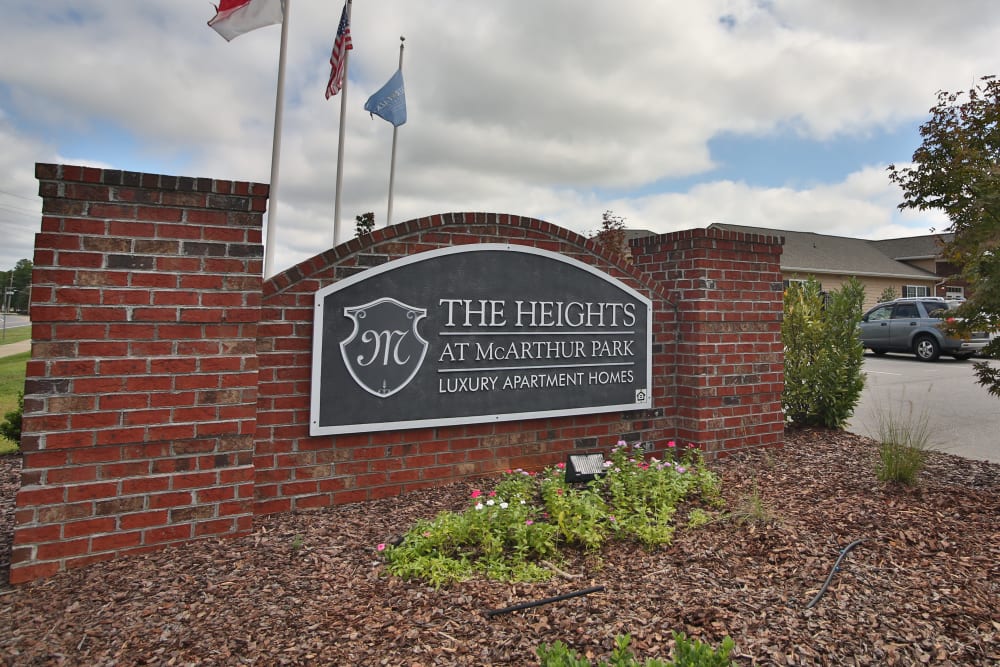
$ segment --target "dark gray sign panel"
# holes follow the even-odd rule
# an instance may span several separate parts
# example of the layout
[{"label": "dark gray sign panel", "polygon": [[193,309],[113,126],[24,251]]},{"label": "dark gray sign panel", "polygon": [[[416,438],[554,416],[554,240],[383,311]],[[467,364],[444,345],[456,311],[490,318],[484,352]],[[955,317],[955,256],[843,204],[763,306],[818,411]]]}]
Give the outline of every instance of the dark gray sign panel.
[{"label": "dark gray sign panel", "polygon": [[420,253],[367,270],[316,292],[311,401],[311,435],[319,435],[497,421],[647,408],[651,407],[652,351],[652,305],[648,299],[614,278],[572,258],[527,246],[499,244],[471,244]]}]

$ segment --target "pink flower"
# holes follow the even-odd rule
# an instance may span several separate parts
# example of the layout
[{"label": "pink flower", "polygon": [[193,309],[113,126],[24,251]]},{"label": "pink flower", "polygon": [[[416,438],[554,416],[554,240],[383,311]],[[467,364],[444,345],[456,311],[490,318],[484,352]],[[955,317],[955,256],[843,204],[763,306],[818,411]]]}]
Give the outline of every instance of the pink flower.
[{"label": "pink flower", "polygon": [[496,491],[494,490],[495,491],[490,491],[488,495],[490,496],[488,497],[495,497],[496,495]]},{"label": "pink flower", "polygon": [[556,467],[561,470],[565,468],[565,463],[563,462],[561,462],[556,464]]},{"label": "pink flower", "polygon": [[386,547],[386,543],[379,543],[376,548],[377,548],[378,553],[384,551]]},{"label": "pink flower", "polygon": [[669,441],[667,444],[668,447],[672,448],[676,447],[676,443],[673,441]]},{"label": "pink flower", "polygon": [[482,491],[478,489],[474,489],[471,494],[471,498],[475,499],[476,498],[480,497],[482,495]]},{"label": "pink flower", "polygon": [[529,519],[528,518],[525,522],[525,525],[529,525],[529,526],[533,524],[533,520]]}]

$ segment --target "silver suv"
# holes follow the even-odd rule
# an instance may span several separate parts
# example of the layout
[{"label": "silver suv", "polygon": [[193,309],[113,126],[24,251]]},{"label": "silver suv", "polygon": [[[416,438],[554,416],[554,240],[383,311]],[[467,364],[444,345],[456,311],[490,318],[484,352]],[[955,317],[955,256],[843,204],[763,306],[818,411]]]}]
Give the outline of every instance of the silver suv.
[{"label": "silver suv", "polygon": [[949,311],[960,306],[959,302],[945,300],[939,297],[922,297],[918,298],[902,298],[877,305],[864,314],[860,323],[860,337],[863,344],[878,356],[889,352],[905,352],[914,354],[922,361],[936,361],[942,353],[958,359],[968,359],[990,342],[986,332],[973,332],[968,340],[945,336],[940,326]]}]

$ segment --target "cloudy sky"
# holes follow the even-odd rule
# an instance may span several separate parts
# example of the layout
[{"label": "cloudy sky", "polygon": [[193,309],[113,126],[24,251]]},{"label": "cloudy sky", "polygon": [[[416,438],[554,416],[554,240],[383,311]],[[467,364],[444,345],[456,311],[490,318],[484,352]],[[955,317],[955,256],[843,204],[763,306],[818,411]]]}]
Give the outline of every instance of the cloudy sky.
[{"label": "cloudy sky", "polygon": [[[901,193],[886,179],[886,164],[908,162],[938,90],[967,91],[981,76],[1000,73],[1000,14],[994,0],[627,0],[600,3],[575,0],[354,0],[347,105],[340,242],[354,235],[354,216],[372,210],[380,227],[385,223],[393,126],[363,111],[364,102],[397,69],[399,37],[405,35],[404,73],[409,121],[398,132],[393,222],[446,211],[491,211],[534,216],[585,234],[597,230],[605,209],[625,218],[627,226],[665,232],[721,222],[871,238],[914,236],[946,225],[940,215],[897,212]],[[0,40],[0,271],[31,255],[40,209],[33,166],[37,162],[90,165],[143,172],[263,182],[269,181],[281,26],[264,27],[227,42],[205,24],[216,12],[208,0],[5,0]],[[283,132],[276,214],[275,270],[286,268],[332,246],[341,96],[325,100],[329,53],[343,4],[336,0],[291,0]]]}]

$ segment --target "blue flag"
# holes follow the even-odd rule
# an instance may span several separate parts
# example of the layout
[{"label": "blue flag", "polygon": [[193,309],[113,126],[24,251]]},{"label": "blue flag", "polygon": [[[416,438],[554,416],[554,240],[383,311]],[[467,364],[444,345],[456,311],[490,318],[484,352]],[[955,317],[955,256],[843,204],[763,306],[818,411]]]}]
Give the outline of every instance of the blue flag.
[{"label": "blue flag", "polygon": [[397,127],[407,121],[404,83],[401,70],[397,70],[387,83],[366,101],[364,108],[372,114],[377,115]]}]

